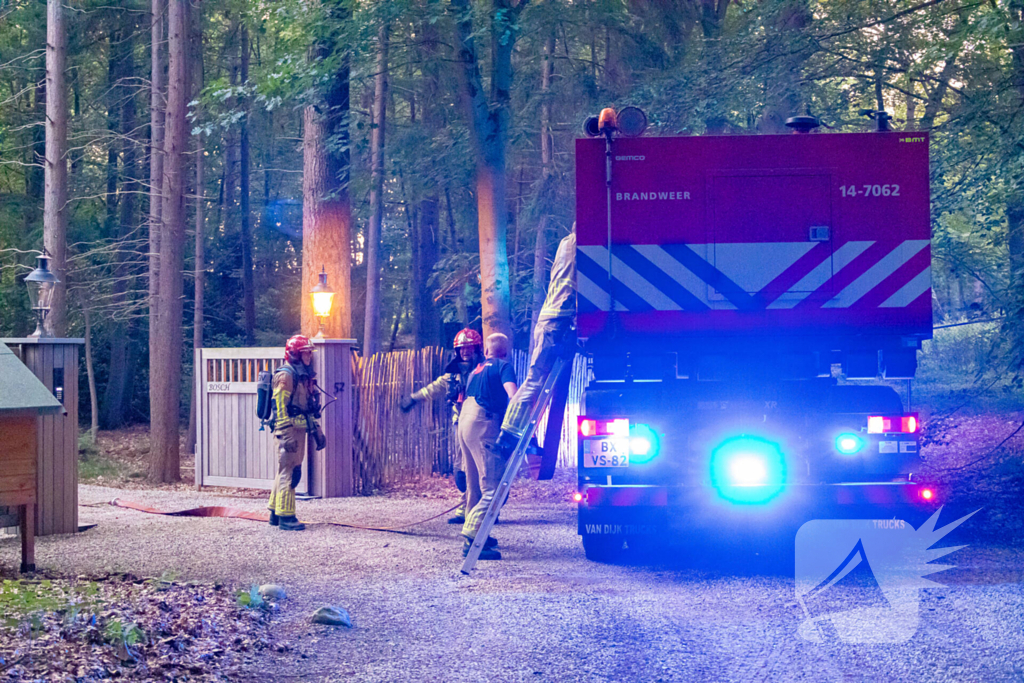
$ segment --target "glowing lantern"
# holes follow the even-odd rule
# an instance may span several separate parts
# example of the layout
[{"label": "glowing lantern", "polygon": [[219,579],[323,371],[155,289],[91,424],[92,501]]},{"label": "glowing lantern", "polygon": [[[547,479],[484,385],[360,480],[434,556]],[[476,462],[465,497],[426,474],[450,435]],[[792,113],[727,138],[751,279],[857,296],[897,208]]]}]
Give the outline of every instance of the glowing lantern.
[{"label": "glowing lantern", "polygon": [[324,320],[330,316],[334,296],[334,292],[327,284],[327,277],[324,266],[319,276],[319,282],[311,290],[312,305],[315,316],[318,318],[320,327],[316,338],[324,338]]}]

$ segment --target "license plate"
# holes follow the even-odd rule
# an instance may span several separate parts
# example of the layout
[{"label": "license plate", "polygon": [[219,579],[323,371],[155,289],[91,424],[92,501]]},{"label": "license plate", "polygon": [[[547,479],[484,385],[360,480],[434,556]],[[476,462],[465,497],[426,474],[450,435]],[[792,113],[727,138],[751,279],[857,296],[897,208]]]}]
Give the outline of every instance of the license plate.
[{"label": "license plate", "polygon": [[598,439],[588,439],[583,442],[583,467],[603,468],[610,467],[629,467],[629,438],[600,438]]}]

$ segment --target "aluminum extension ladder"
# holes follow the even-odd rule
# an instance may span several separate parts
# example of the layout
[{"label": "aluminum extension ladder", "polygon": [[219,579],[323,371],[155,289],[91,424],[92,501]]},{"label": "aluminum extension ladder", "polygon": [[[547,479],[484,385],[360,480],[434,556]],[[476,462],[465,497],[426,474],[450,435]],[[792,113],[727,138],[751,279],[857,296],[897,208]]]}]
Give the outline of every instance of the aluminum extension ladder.
[{"label": "aluminum extension ladder", "polygon": [[504,473],[497,487],[480,528],[477,533],[461,568],[461,572],[468,575],[475,567],[485,542],[491,531],[509,492],[511,484],[517,475],[526,456],[527,449],[541,419],[550,402],[554,390],[563,373],[571,370],[572,358],[567,359],[561,354],[555,361],[542,389],[541,394],[531,412],[527,427],[510,456]]}]

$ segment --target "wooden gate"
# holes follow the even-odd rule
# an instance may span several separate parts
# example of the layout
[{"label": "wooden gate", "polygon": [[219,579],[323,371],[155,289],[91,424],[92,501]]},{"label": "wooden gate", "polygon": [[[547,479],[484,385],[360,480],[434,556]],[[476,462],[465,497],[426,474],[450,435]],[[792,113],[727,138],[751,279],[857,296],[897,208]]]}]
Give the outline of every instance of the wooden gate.
[{"label": "wooden gate", "polygon": [[[283,363],[284,348],[203,348],[195,351],[197,406],[196,485],[270,489],[276,474],[278,459],[275,440],[270,429],[260,430],[260,422],[256,415],[256,382],[259,372],[266,370],[272,372]],[[314,363],[318,384],[329,395],[324,398],[325,408],[321,423],[329,445],[318,453],[308,448],[298,491],[324,497],[354,495],[352,446],[351,355],[352,340],[315,340]]]}]

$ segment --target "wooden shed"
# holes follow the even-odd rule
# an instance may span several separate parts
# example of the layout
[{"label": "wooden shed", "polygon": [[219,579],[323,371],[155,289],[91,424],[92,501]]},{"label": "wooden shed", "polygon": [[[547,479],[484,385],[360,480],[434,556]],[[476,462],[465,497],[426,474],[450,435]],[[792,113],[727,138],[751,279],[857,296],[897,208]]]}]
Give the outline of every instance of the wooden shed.
[{"label": "wooden shed", "polygon": [[21,572],[34,571],[34,539],[36,522],[39,427],[45,416],[59,416],[63,411],[63,406],[41,381],[29,370],[7,346],[0,344],[0,457],[0,520],[13,521],[15,514],[20,520],[22,551]]},{"label": "wooden shed", "polygon": [[[78,401],[79,347],[84,343],[84,339],[50,338],[9,338],[1,340],[48,391],[62,406],[64,410],[38,416],[36,428],[36,441],[37,465],[35,529],[37,536],[78,532]],[[9,395],[6,376],[0,374],[0,389]]]}]

